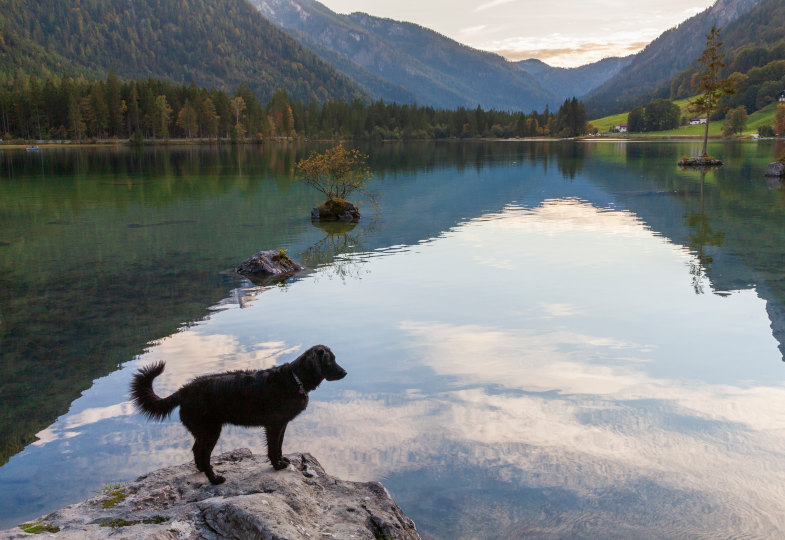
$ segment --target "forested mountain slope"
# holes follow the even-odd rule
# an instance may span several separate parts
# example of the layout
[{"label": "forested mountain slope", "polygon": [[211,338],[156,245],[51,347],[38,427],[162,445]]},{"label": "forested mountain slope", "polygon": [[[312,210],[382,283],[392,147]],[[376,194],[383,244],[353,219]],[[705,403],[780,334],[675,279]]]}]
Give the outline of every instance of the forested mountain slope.
[{"label": "forested mountain slope", "polygon": [[362,93],[356,85],[265,18],[246,0],[106,0],[55,1],[49,0],[0,0],[0,82],[19,73],[42,75],[60,74],[102,77],[111,70],[120,77],[137,79],[151,77],[200,86],[231,89],[245,83],[263,100],[269,100],[277,89],[284,89],[291,95],[302,100],[335,98],[350,99]]},{"label": "forested mountain slope", "polygon": [[414,24],[379,18],[360,13],[340,16],[314,0],[251,0],[269,18],[280,25],[344,73],[362,84],[372,95],[391,101],[403,101],[448,108],[463,106],[529,111],[560,103],[559,97],[547,90],[533,77],[499,55],[469,48],[433,31]]},{"label": "forested mountain slope", "polygon": [[666,31],[644,49],[635,55],[629,65],[587,96],[586,105],[592,117],[602,116],[631,109],[635,106],[644,104],[651,98],[655,91],[681,71],[695,62],[705,45],[705,36],[710,30],[712,26],[725,27],[754,8],[761,0],[718,0],[713,6],[687,20],[678,26]]},{"label": "forested mountain slope", "polygon": [[553,67],[537,59],[529,59],[516,62],[517,65],[535,77],[543,86],[562,97],[581,97],[611,78],[632,61],[632,56],[625,57],[612,57],[574,68]]},{"label": "forested mountain slope", "polygon": [[[726,66],[721,75],[727,77],[734,73],[739,74],[734,76],[737,82],[735,95],[723,99],[722,107],[730,107],[745,106],[748,112],[759,110],[775,100],[778,94],[785,89],[785,3],[781,0],[762,0],[756,7],[727,26],[722,32]],[[675,99],[690,96],[694,91],[690,83],[694,75],[698,70],[698,66],[693,64],[673,78],[658,91],[658,96]]]}]

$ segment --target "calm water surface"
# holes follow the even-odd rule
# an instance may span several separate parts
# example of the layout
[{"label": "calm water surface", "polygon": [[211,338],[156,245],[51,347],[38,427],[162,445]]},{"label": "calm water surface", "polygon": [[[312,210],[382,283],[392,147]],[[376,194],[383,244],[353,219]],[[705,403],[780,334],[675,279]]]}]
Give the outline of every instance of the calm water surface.
[{"label": "calm water surface", "polygon": [[[229,369],[262,368],[289,361],[312,344],[329,344],[350,376],[315,390],[309,409],[289,426],[284,452],[313,452],[331,474],[355,480],[381,479],[427,539],[544,537],[605,538],[783,537],[785,523],[785,189],[761,176],[766,164],[785,149],[768,142],[716,144],[710,150],[729,164],[705,175],[676,168],[677,158],[697,151],[697,143],[506,143],[380,145],[369,147],[380,211],[366,204],[362,221],[351,229],[314,227],[307,216],[320,197],[292,180],[292,166],[308,148],[125,150],[42,150],[36,154],[0,149],[0,506],[0,528],[9,527],[90,495],[107,483],[132,479],[150,469],[190,461],[191,438],[177,420],[150,424],[133,412],[126,394],[130,375],[142,364],[165,359],[168,368],[155,384],[165,395],[197,374]],[[285,248],[313,270],[283,286],[257,288],[230,269],[258,249]],[[262,432],[230,427],[219,441],[216,453],[243,446],[264,453]]]}]

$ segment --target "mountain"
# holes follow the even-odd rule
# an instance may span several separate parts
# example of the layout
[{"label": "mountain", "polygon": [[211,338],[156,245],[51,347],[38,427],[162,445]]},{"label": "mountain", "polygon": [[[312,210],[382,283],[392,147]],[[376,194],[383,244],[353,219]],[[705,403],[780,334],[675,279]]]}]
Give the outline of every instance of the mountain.
[{"label": "mountain", "polygon": [[753,9],[761,0],[718,0],[714,5],[677,26],[663,33],[642,51],[634,55],[629,65],[621,70],[616,75],[587,95],[585,102],[591,116],[596,117],[623,111],[645,103],[657,89],[672,77],[695,62],[705,45],[705,37],[713,25],[724,27]]},{"label": "mountain", "polygon": [[[736,92],[733,96],[723,99],[721,106],[733,108],[743,104],[749,113],[758,110],[776,100],[777,94],[785,88],[785,41],[785,3],[780,0],[762,0],[757,6],[722,29],[723,50],[726,66],[722,73],[723,78],[735,73],[742,73],[743,77],[737,77]],[[692,64],[661,87],[657,92],[657,97],[676,99],[686,97],[694,93],[691,84],[694,75],[701,67],[697,64]]]},{"label": "mountain", "polygon": [[53,2],[49,0],[0,0],[0,84],[18,72],[43,76],[50,74],[83,75],[87,77],[103,77],[111,70],[120,77],[137,79],[151,77],[181,83],[232,90],[245,83],[263,100],[269,100],[277,89],[284,89],[293,97],[304,100],[351,99],[362,94],[360,88],[264,17],[246,0],[84,0],[77,2]]},{"label": "mountain", "polygon": [[387,101],[410,102],[442,108],[473,107],[528,111],[556,105],[561,101],[558,96],[544,88],[533,76],[498,55],[470,48],[433,31],[415,24],[376,17],[361,13],[346,15],[337,14],[315,0],[250,0],[268,18],[281,26],[323,59],[332,63],[337,69],[363,86],[372,95]]},{"label": "mountain", "polygon": [[563,68],[551,66],[537,59],[529,59],[516,62],[518,66],[532,75],[545,87],[561,97],[581,97],[611,78],[632,61],[632,56],[606,58],[596,62],[573,68]]}]

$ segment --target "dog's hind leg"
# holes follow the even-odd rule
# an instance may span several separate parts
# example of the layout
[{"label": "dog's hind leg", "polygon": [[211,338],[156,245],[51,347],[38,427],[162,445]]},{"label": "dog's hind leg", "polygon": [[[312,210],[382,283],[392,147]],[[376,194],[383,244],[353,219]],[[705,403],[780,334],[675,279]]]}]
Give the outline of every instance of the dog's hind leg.
[{"label": "dog's hind leg", "polygon": [[265,426],[267,441],[268,457],[274,469],[279,470],[286,468],[289,463],[289,459],[282,456],[282,444],[287,423],[281,424],[272,424]]},{"label": "dog's hind leg", "polygon": [[226,481],[224,477],[215,474],[210,464],[210,456],[220,436],[221,430],[221,425],[204,427],[197,433],[194,433],[195,439],[193,450],[196,466],[199,471],[204,472],[208,479],[213,484],[220,484]]}]

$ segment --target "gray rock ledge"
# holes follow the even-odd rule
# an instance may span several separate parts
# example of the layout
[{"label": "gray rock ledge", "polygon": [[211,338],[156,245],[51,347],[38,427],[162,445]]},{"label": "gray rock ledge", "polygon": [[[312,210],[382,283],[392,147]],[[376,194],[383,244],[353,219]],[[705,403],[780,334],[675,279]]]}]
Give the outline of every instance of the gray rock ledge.
[{"label": "gray rock ledge", "polygon": [[282,281],[300,271],[304,270],[304,267],[289,256],[285,250],[266,250],[258,252],[238,266],[235,270],[237,273],[246,277],[259,284],[270,284]]},{"label": "gray rock ledge", "polygon": [[213,487],[191,463],[160,469],[140,477],[136,481],[107,489],[101,495],[54,512],[31,522],[39,534],[29,534],[18,528],[0,531],[0,540],[23,538],[92,539],[112,538],[162,540],[213,540],[230,538],[270,540],[326,540],[363,539],[420,540],[414,524],[402,511],[379,482],[348,482],[329,476],[311,454],[289,454],[291,464],[284,471],[274,471],[264,457],[253,455],[249,449],[239,449],[213,457],[217,470],[227,478],[224,484]]},{"label": "gray rock ledge", "polygon": [[765,176],[770,177],[785,177],[785,163],[780,161],[776,161],[769,164],[765,173]]}]

